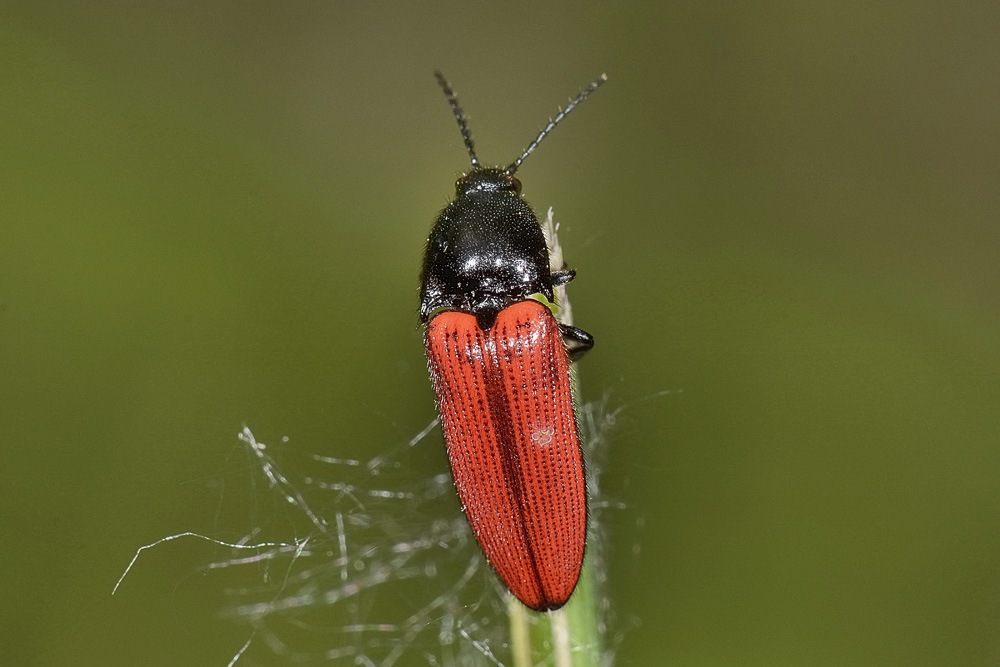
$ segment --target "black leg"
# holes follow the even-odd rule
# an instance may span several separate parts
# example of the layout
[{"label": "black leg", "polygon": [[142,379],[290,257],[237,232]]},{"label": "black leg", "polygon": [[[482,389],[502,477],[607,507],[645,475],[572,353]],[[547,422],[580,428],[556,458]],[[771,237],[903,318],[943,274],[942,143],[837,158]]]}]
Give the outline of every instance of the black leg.
[{"label": "black leg", "polygon": [[560,329],[563,336],[570,359],[574,361],[578,360],[583,354],[593,348],[595,342],[593,336],[579,328],[566,325],[560,325]]},{"label": "black leg", "polygon": [[569,269],[565,269],[563,270],[555,271],[550,273],[550,277],[553,287],[557,287],[568,283],[574,278],[576,273],[575,270]]}]

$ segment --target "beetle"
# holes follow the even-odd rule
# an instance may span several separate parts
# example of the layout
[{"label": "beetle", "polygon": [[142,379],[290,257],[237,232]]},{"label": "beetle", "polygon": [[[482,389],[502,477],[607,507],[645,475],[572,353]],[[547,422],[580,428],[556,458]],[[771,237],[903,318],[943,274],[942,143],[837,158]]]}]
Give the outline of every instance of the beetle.
[{"label": "beetle", "polygon": [[516,170],[549,132],[572,110],[607,79],[603,74],[553,117],[517,159],[506,167],[484,167],[477,158],[468,124],[453,90],[440,72],[434,72],[458,123],[472,166],[457,179],[455,198],[439,215],[427,240],[421,274],[420,307],[428,366],[441,418],[449,460],[464,512],[487,559],[509,590],[526,606],[537,611],[555,610],[566,604],[580,577],[586,539],[587,505],[585,472],[573,402],[569,362],[593,347],[594,338],[578,328],[559,324],[553,315],[554,289],[571,281],[576,273],[562,266],[552,270],[545,236],[535,214],[523,197]]}]

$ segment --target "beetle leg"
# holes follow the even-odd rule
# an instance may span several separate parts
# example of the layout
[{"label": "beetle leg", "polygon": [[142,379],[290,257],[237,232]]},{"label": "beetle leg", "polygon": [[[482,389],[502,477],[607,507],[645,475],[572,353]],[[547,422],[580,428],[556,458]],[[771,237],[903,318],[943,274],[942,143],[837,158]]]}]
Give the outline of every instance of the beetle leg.
[{"label": "beetle leg", "polygon": [[565,269],[561,270],[550,272],[550,277],[553,287],[557,287],[568,283],[573,280],[576,274],[575,270],[571,269]]},{"label": "beetle leg", "polygon": [[572,361],[576,361],[586,352],[593,348],[595,342],[593,336],[581,329],[571,326],[559,324],[560,330],[566,344],[567,351]]}]

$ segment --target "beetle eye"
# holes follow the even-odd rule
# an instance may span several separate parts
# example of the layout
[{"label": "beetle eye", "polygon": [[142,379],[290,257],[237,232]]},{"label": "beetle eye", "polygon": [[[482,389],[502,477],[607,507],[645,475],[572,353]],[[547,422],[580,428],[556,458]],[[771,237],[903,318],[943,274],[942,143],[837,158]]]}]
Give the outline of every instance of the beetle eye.
[{"label": "beetle eye", "polygon": [[520,180],[515,177],[510,177],[510,181],[515,193],[520,194],[522,186]]}]

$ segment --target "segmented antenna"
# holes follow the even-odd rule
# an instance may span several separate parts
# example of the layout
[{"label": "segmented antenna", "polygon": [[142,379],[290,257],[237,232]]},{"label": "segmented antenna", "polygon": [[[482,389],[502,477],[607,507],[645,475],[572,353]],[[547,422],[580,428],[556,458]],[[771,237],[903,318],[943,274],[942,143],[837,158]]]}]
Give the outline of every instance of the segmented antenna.
[{"label": "segmented antenna", "polygon": [[[556,116],[550,120],[548,124],[541,130],[535,139],[514,162],[503,171],[509,175],[513,175],[525,159],[539,144],[546,135],[553,130],[560,121],[581,102],[602,84],[607,80],[607,74],[602,74],[601,76],[582,91],[564,109],[560,108]],[[459,124],[463,124],[463,135],[465,134],[464,125],[462,119]],[[454,104],[452,108],[456,108]]]},{"label": "segmented antenna", "polygon": [[438,82],[445,94],[448,102],[458,123],[466,147],[470,157],[473,168],[478,168],[480,165],[474,150],[473,140],[464,115],[458,103],[457,97],[440,71],[435,71],[434,74]]}]

